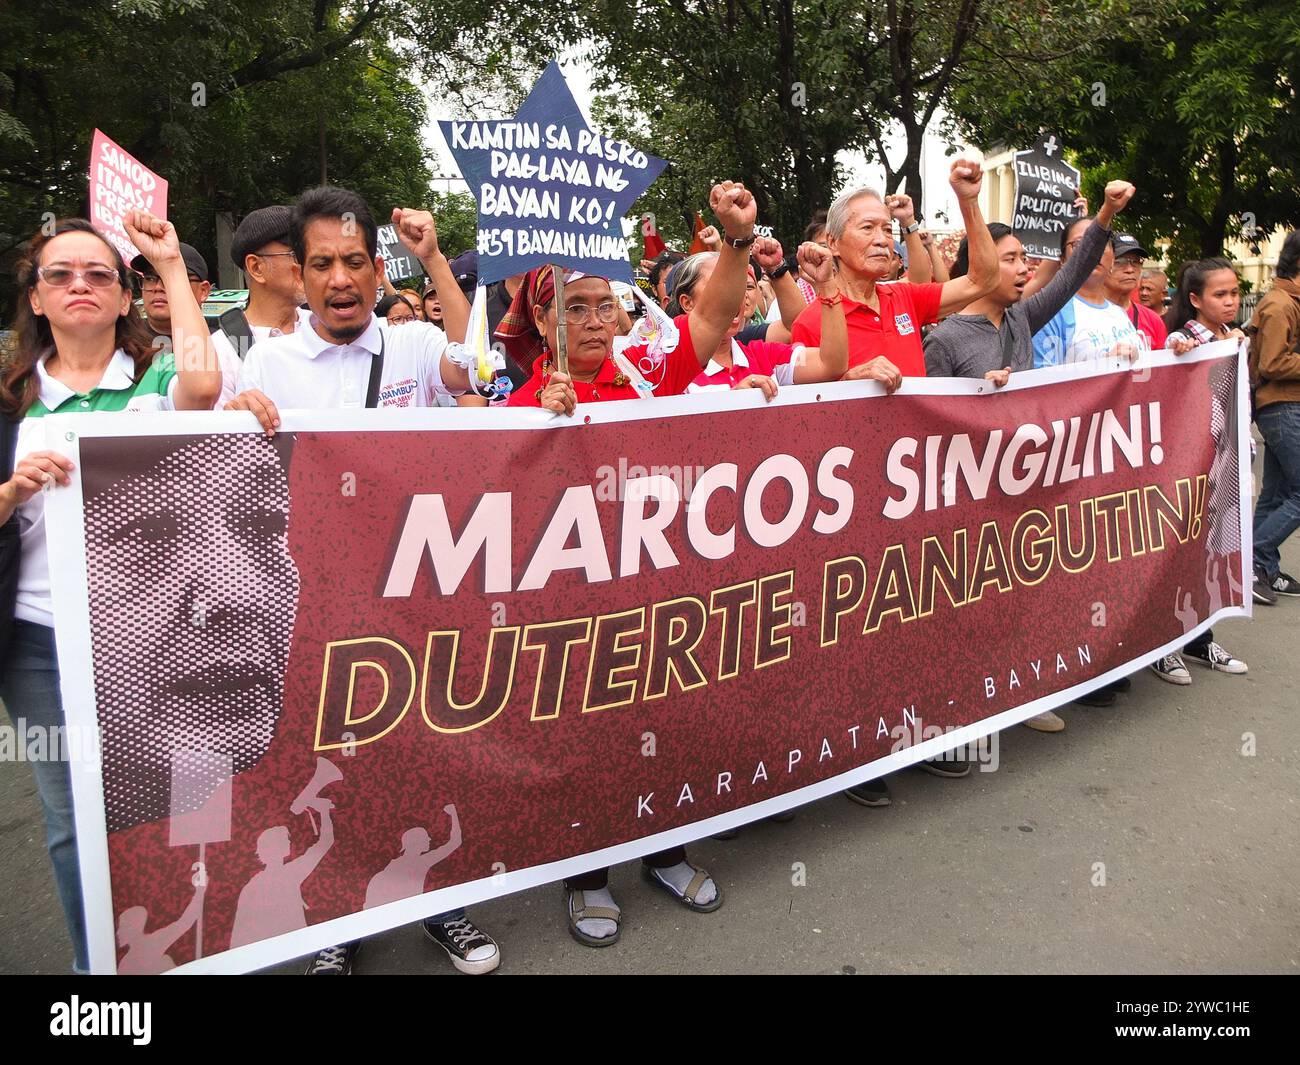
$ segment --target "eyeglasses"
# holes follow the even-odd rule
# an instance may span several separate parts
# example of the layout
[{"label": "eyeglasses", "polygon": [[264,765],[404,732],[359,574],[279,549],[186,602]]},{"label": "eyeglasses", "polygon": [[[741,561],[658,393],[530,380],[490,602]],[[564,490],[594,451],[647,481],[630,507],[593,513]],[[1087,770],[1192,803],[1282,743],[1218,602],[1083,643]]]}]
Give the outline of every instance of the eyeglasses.
[{"label": "eyeglasses", "polygon": [[565,306],[565,315],[567,323],[573,325],[582,325],[588,322],[593,316],[604,324],[610,324],[616,320],[618,308],[618,303],[611,301],[606,301],[594,307],[584,304],[573,304]]},{"label": "eyeglasses", "polygon": [[295,253],[291,251],[284,252],[257,252],[251,253],[260,258],[283,257],[294,257]]},{"label": "eyeglasses", "polygon": [[[156,275],[141,275],[140,282],[140,286],[141,290],[147,289],[164,288],[166,284]],[[192,274],[188,274],[187,279],[192,283],[201,283],[201,279]]]},{"label": "eyeglasses", "polygon": [[39,267],[37,271],[39,277],[52,287],[61,288],[70,286],[76,278],[80,278],[93,288],[107,288],[122,283],[117,271],[104,267],[93,267],[82,270],[63,267]]}]

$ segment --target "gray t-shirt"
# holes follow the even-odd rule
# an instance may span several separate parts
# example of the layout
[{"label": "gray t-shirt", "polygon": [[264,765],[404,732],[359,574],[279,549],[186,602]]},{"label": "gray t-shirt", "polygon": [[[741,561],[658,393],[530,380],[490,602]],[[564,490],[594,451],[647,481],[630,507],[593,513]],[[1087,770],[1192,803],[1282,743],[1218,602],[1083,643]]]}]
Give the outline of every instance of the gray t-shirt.
[{"label": "gray t-shirt", "polygon": [[[1087,229],[1077,250],[1041,290],[1004,310],[1002,329],[1011,331],[1011,371],[1032,369],[1034,357],[1032,338],[1072,297],[1099,262],[1111,233],[1094,221]],[[953,314],[937,325],[923,342],[928,377],[983,378],[987,372],[1002,367],[1003,333],[984,315]]]}]

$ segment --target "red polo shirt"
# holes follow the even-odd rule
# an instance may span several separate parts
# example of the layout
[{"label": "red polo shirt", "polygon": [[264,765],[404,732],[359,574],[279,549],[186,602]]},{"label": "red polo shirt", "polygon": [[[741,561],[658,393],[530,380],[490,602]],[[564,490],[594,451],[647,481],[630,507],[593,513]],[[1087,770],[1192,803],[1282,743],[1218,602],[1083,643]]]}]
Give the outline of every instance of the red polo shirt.
[{"label": "red polo shirt", "polygon": [[1146,335],[1152,349],[1157,351],[1164,348],[1167,340],[1167,330],[1160,316],[1149,308],[1137,301],[1135,293],[1127,314],[1137,330]]},{"label": "red polo shirt", "polygon": [[[875,288],[880,310],[878,315],[869,305],[844,298],[843,303],[847,326],[850,368],[882,355],[896,366],[904,376],[926,376],[921,327],[937,321],[943,285],[939,283],[917,284],[899,281],[878,283]],[[814,301],[799,315],[792,329],[792,343],[813,347],[820,347],[821,301]]]},{"label": "red polo shirt", "polygon": [[[624,354],[631,363],[638,368],[653,386],[655,397],[681,395],[701,370],[690,335],[688,316],[682,314],[674,319],[680,334],[677,348],[667,355],[660,367],[647,370],[640,361],[647,356],[647,346],[639,345],[625,349]],[[618,368],[611,355],[603,362],[594,381],[588,382],[576,380],[572,382],[578,403],[631,399],[639,398],[637,391]],[[552,371],[550,353],[544,351],[535,361],[530,379],[510,395],[506,405],[539,407],[544,381]]]}]

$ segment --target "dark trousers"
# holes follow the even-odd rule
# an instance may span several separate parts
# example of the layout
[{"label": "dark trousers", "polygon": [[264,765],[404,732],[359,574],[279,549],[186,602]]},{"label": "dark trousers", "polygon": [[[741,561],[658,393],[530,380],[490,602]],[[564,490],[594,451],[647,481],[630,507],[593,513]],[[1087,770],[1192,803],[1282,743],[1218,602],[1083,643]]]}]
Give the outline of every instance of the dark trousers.
[{"label": "dark trousers", "polygon": [[1213,634],[1212,629],[1208,629],[1184,646],[1184,650],[1191,653],[1204,655],[1209,644],[1213,639]]},{"label": "dark trousers", "polygon": [[[74,969],[84,972],[89,969],[83,899],[72,802],[71,769],[66,747],[55,756],[31,761],[44,816],[47,847],[74,954]],[[14,625],[5,678],[0,693],[15,728],[39,728],[49,736],[65,727],[53,628],[17,619]],[[47,740],[47,755],[53,751]]]},{"label": "dark trousers", "polygon": [[[599,890],[607,887],[609,869],[606,867],[566,879],[565,885],[568,890]],[[684,846],[679,846],[642,858],[643,863],[652,868],[667,868],[681,863],[686,860],[686,851]]]}]

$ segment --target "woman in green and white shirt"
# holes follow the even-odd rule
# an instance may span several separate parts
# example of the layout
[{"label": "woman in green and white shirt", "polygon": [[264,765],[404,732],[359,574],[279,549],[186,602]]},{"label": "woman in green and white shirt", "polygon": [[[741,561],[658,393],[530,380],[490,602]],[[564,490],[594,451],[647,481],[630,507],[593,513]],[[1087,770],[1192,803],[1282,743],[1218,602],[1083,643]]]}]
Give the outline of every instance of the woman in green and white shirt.
[{"label": "woman in green and white shirt", "polygon": [[[69,485],[72,463],[46,446],[42,423],[45,414],[99,411],[211,409],[221,390],[221,375],[201,312],[191,290],[173,225],[136,210],[124,220],[127,235],[150,261],[164,285],[173,313],[173,354],[156,358],[151,338],[135,308],[128,271],[119,253],[83,219],[57,221],[52,234],[35,236],[17,270],[21,290],[15,321],[17,352],[0,377],[0,406],[6,418],[5,432],[16,432],[14,468],[0,487],[0,523],[17,520],[20,543],[16,596],[0,605],[14,620],[8,647],[0,647],[0,695],[12,720],[51,736],[63,725],[44,524],[43,489]],[[86,971],[88,962],[68,763],[60,758],[67,745],[46,743],[50,757],[32,762],[45,815],[47,843],[75,954],[74,969]]]}]

